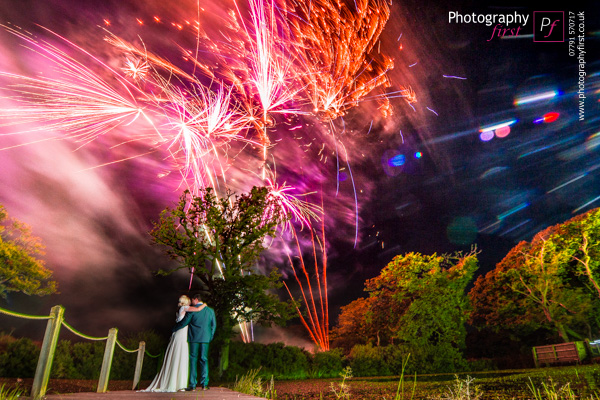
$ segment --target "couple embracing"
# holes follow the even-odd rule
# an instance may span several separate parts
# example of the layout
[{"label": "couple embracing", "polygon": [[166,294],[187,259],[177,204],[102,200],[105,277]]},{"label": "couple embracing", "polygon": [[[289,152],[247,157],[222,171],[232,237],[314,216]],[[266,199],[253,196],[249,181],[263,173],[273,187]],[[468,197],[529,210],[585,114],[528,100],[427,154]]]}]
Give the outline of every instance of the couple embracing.
[{"label": "couple embracing", "polygon": [[[202,302],[200,295],[194,295],[191,299],[184,295],[179,298],[179,309],[177,315],[177,322],[173,329],[173,333],[166,351],[162,368],[149,387],[145,391],[160,392],[191,391],[195,390],[198,384],[204,390],[208,389],[208,356],[209,344],[213,339],[216,328],[216,320],[214,310]],[[197,379],[198,369],[198,360],[200,364],[200,383]]]}]

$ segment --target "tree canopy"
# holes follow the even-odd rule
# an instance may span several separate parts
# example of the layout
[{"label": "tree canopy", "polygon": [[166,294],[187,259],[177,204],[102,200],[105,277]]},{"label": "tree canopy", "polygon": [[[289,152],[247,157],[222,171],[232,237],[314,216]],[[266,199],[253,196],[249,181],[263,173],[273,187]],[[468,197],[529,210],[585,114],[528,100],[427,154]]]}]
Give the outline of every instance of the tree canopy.
[{"label": "tree canopy", "polygon": [[339,318],[339,323],[334,332],[336,339],[349,332],[355,332],[354,336],[346,336],[346,340],[357,337],[356,344],[360,344],[360,335],[366,335],[362,340],[379,345],[394,344],[405,346],[413,356],[420,358],[420,362],[439,364],[439,370],[451,369],[461,363],[462,357],[461,352],[465,345],[465,323],[469,313],[468,299],[465,295],[466,288],[477,268],[477,251],[473,251],[465,255],[459,253],[454,255],[422,255],[418,253],[412,253],[396,256],[381,272],[378,276],[367,281],[364,288],[370,294],[369,299],[360,299],[343,308]]},{"label": "tree canopy", "polygon": [[57,283],[51,280],[52,271],[45,267],[44,261],[40,258],[44,253],[44,247],[40,239],[32,235],[30,227],[26,224],[10,217],[4,207],[0,205],[0,296],[5,298],[9,292],[20,292],[30,295],[42,296],[55,293],[57,289]]},{"label": "tree canopy", "polygon": [[506,330],[521,336],[539,330],[545,330],[566,342],[574,338],[579,339],[592,336],[600,327],[598,312],[600,308],[599,274],[600,210],[596,209],[540,231],[530,242],[522,242],[515,246],[493,271],[478,278],[470,294],[474,309],[472,321],[475,325],[496,330]]}]

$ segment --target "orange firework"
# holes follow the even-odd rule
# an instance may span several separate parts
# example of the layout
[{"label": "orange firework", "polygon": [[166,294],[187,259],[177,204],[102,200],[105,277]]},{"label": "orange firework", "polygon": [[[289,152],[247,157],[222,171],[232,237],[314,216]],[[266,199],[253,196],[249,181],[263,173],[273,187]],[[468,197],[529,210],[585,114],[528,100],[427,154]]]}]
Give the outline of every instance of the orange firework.
[{"label": "orange firework", "polygon": [[[375,49],[382,31],[389,17],[390,10],[386,0],[361,0],[356,2],[323,0],[307,2],[293,0],[286,10],[293,43],[297,54],[297,61],[307,72],[299,75],[303,81],[308,98],[312,104],[314,113],[326,119],[334,119],[345,114],[346,110],[357,105],[365,96],[378,87],[388,87],[390,84],[387,72],[394,67],[391,58],[381,54]],[[382,109],[389,110],[388,99],[381,95]]]},{"label": "orange firework", "polygon": [[[321,351],[325,351],[329,350],[329,320],[328,303],[327,280],[327,261],[324,222],[323,217],[321,229],[322,231],[321,244],[321,275],[319,272],[319,263],[317,253],[317,246],[314,233],[311,229],[311,239],[314,262],[315,276],[317,288],[314,292],[311,281],[305,262],[297,234],[294,229],[293,232],[297,247],[298,255],[299,265],[304,276],[307,288],[305,289],[303,282],[298,276],[293,260],[288,250],[288,259],[294,275],[295,279],[299,286],[305,307],[307,311],[307,319],[302,314],[299,307],[296,304],[296,309],[303,325],[307,330],[311,338]],[[293,298],[288,286],[284,283],[289,295]]]}]

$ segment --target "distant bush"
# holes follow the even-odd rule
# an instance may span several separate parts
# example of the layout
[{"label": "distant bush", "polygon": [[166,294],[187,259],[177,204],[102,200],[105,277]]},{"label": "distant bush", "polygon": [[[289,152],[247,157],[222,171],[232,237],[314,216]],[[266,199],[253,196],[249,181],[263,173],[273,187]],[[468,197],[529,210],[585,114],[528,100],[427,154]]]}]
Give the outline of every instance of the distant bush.
[{"label": "distant bush", "polygon": [[370,344],[365,345],[354,345],[347,358],[348,363],[352,369],[354,376],[382,376],[399,375],[402,371],[402,361],[408,359],[404,373],[411,374],[416,373],[420,374],[429,373],[458,372],[468,370],[468,364],[464,359],[461,353],[453,347],[440,345],[423,348],[419,348],[406,345],[392,345],[377,347]]},{"label": "distant bush", "polygon": [[13,341],[8,341],[4,352],[0,353],[0,376],[7,377],[34,378],[34,376],[40,351],[39,347],[29,338],[20,338]]},{"label": "distant bush", "polygon": [[450,373],[466,371],[468,368],[468,364],[460,350],[448,343],[438,343],[437,345],[415,346],[407,348],[411,355],[408,364],[407,369],[410,373],[416,372],[420,374],[429,373]]},{"label": "distant bush", "polygon": [[307,378],[308,374],[309,364],[309,353],[302,349],[292,346],[286,346],[282,343],[265,344],[253,343],[231,342],[230,346],[229,361],[229,366],[222,378],[227,381],[234,381],[237,376],[241,376],[252,370],[256,370],[260,368],[260,376],[270,378],[271,374],[277,379]]},{"label": "distant bush", "polygon": [[78,377],[79,372],[75,366],[74,358],[71,352],[71,347],[72,345],[70,341],[60,341],[57,345],[57,347],[51,371],[51,378],[57,378],[61,379],[74,378]]},{"label": "distant bush", "polygon": [[356,345],[352,348],[349,357],[348,355],[349,364],[353,372],[354,376],[380,376],[391,375],[391,371],[386,362],[385,357],[385,347],[374,347],[370,344],[366,345]]},{"label": "distant bush", "polygon": [[[226,381],[235,381],[236,377],[240,377],[247,374],[253,370],[260,370],[258,376],[269,380],[272,375],[276,379],[302,379],[310,377],[338,377],[343,368],[343,359],[342,352],[338,350],[326,352],[319,352],[314,355],[301,348],[293,346],[286,346],[282,343],[263,344],[253,343],[230,342],[229,366],[222,379]],[[216,360],[216,356],[211,358]]]},{"label": "distant bush", "polygon": [[[118,341],[129,350],[136,350],[139,346],[139,342],[145,342],[146,351],[152,355],[159,355],[166,350],[167,342],[160,336],[152,331],[145,331],[140,333],[125,336]],[[111,371],[111,379],[120,380],[133,380],[137,357],[137,353],[129,353],[116,346]],[[162,357],[152,357],[144,356],[143,365],[141,376],[141,380],[152,380],[155,376],[162,366]]]},{"label": "distant bush", "polygon": [[480,359],[473,359],[467,360],[468,366],[468,370],[473,372],[480,371],[491,371],[498,370],[498,366],[496,364],[495,360],[487,358],[482,358]]},{"label": "distant bush", "polygon": [[344,368],[343,357],[343,353],[341,349],[334,349],[326,352],[318,352],[312,356],[311,368],[309,373],[310,377],[319,378],[326,378],[339,377]]},{"label": "distant bush", "polygon": [[[105,341],[94,341],[72,342],[68,340],[60,340],[57,345],[51,371],[51,378],[68,379],[99,379],[106,343]],[[40,352],[40,347],[27,338],[17,339],[9,335],[0,334],[0,377],[10,377],[33,378]],[[133,380],[137,353],[128,353],[116,346],[114,352],[110,378],[114,380]],[[118,339],[125,347],[131,350],[137,349],[140,341],[145,341],[148,353],[159,356],[166,346],[164,339],[153,332],[148,331]],[[141,380],[149,380],[153,379],[162,363],[162,359],[145,356],[142,369]]]},{"label": "distant bush", "polygon": [[[253,370],[260,370],[259,377],[269,380],[272,376],[276,379],[302,379],[312,377],[321,377],[325,378],[338,377],[345,366],[342,351],[337,349],[313,354],[299,347],[287,346],[282,343],[263,344],[253,343],[231,342],[228,368],[220,379],[224,381],[233,381]],[[57,346],[51,371],[51,378],[66,379],[88,379],[95,380],[99,379],[106,341],[91,341],[73,342],[69,340],[60,340]],[[0,373],[0,377],[10,377],[33,378],[40,350],[38,345],[26,338],[16,339],[9,335],[0,335]],[[115,346],[110,380],[133,380],[137,353],[129,353]],[[154,355],[160,355],[166,348],[165,340],[153,332],[144,332],[119,338],[119,342],[129,350],[137,349],[140,341],[145,341],[147,352]],[[154,358],[144,356],[141,380],[152,380],[162,365],[162,357]],[[215,367],[218,360],[216,345],[210,358],[211,368]]]}]

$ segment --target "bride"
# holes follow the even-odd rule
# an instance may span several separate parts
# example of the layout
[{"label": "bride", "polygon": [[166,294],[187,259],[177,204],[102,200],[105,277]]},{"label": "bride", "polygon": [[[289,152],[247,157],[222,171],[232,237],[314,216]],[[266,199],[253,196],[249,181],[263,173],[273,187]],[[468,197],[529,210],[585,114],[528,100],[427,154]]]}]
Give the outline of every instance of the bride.
[{"label": "bride", "polygon": [[[147,389],[143,390],[145,392],[174,392],[187,387],[188,383],[189,355],[188,340],[187,342],[188,327],[186,326],[172,334],[168,346],[166,350],[162,367],[160,371]],[[176,322],[182,321],[187,311],[201,311],[206,305],[202,304],[197,307],[190,307],[191,300],[188,296],[182,295],[179,299]]]}]

